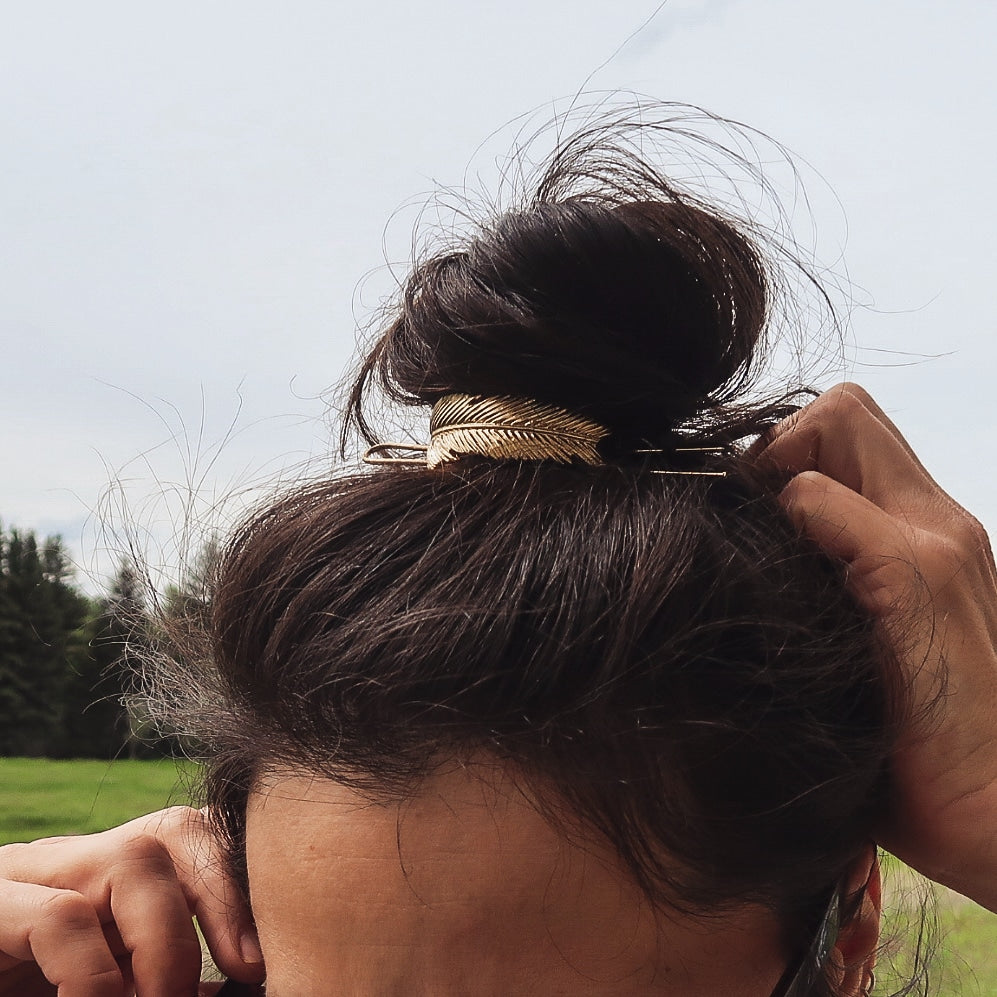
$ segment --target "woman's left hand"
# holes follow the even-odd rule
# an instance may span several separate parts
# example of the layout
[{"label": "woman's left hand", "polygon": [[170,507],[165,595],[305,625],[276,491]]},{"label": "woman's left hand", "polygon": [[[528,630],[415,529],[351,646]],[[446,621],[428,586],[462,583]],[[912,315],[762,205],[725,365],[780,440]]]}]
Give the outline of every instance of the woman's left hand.
[{"label": "woman's left hand", "polygon": [[248,982],[263,979],[263,967],[249,911],[224,871],[224,861],[205,815],[188,807],[174,807],[98,834],[45,839],[0,847],[0,997],[73,997],[123,997],[136,991],[144,997],[189,997],[199,991],[202,950],[192,920],[195,915],[216,964],[228,975]]}]

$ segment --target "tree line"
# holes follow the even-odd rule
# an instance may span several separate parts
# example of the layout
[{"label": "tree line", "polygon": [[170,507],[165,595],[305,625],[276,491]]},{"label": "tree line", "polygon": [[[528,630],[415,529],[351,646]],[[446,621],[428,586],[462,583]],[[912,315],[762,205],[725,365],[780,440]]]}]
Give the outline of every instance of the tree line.
[{"label": "tree line", "polygon": [[57,535],[39,539],[33,531],[0,527],[0,756],[113,758],[123,755],[134,757],[161,753],[165,745],[143,736],[141,719],[130,716],[123,702],[131,674],[128,648],[136,646],[149,619],[140,576],[131,563],[123,562],[106,593],[98,598],[89,597],[76,585],[72,564],[62,540]]}]

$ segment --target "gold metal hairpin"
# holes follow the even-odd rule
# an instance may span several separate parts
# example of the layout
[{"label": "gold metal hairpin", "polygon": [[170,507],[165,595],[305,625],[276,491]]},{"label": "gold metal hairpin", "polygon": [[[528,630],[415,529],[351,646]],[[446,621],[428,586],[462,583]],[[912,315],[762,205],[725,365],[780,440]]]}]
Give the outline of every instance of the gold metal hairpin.
[{"label": "gold metal hairpin", "polygon": [[[591,465],[604,463],[598,451],[599,443],[609,431],[598,423],[556,406],[509,396],[485,396],[449,393],[434,404],[430,419],[430,442],[427,446],[387,443],[373,445],[364,456],[364,462],[375,464],[421,464],[431,468],[472,454],[496,459],[551,460],[567,463],[578,460]],[[394,451],[417,453],[422,457],[392,456]]]},{"label": "gold metal hairpin", "polygon": [[[367,464],[434,467],[471,455],[510,460],[551,460],[564,463],[578,461],[595,466],[605,464],[598,450],[599,443],[610,434],[607,428],[566,409],[532,400],[506,396],[484,396],[453,393],[442,397],[434,404],[430,419],[430,441],[428,445],[400,443],[379,443],[368,448],[362,460]],[[723,477],[727,472],[654,470],[658,474],[691,475]],[[715,448],[694,448],[680,448],[677,452],[720,452]],[[660,450],[642,450],[634,452],[648,454],[665,452]],[[420,456],[399,456],[398,452],[411,454]]]},{"label": "gold metal hairpin", "polygon": [[[365,452],[362,459],[364,463],[371,465],[387,465],[426,466],[426,453],[429,448],[425,445],[420,445],[400,443],[381,443],[370,446]],[[415,453],[421,453],[422,457],[408,457],[390,456],[391,451],[409,451]]]},{"label": "gold metal hairpin", "polygon": [[[720,447],[681,447],[668,451],[657,449],[639,449],[632,452],[645,455],[654,454],[677,453],[701,453],[720,454],[724,452]],[[727,471],[683,470],[675,470],[653,469],[649,473],[665,475],[690,476],[719,477],[727,477]]]}]

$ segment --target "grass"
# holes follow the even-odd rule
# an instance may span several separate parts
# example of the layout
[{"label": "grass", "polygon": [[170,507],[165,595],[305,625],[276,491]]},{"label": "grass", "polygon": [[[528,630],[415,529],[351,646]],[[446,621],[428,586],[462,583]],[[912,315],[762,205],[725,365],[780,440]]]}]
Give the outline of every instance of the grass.
[{"label": "grass", "polygon": [[942,983],[951,988],[950,992],[983,997],[991,997],[997,993],[997,930],[995,926],[995,916],[962,897],[949,908],[945,917],[939,959]]},{"label": "grass", "polygon": [[189,797],[185,789],[191,783],[193,772],[191,766],[167,760],[144,761],[120,760],[111,762],[82,760],[56,761],[41,759],[0,758],[0,844],[56,835],[100,831],[173,803],[186,803]]},{"label": "grass", "polygon": [[874,995],[891,995],[910,977],[919,936],[927,946],[929,993],[934,997],[997,997],[997,917],[963,896],[929,882],[891,856],[883,855],[884,907],[882,935],[883,949],[877,971],[878,984]]},{"label": "grass", "polygon": [[[194,773],[191,766],[170,761],[59,761],[0,758],[0,844],[46,836],[102,830],[172,803],[186,803]],[[890,856],[884,856],[884,900],[883,951],[877,971],[876,995],[890,995],[909,974],[923,909],[939,927],[927,933],[929,944],[934,943],[934,955],[930,963],[931,993],[935,997],[997,997],[997,917],[951,891],[932,886]]]}]

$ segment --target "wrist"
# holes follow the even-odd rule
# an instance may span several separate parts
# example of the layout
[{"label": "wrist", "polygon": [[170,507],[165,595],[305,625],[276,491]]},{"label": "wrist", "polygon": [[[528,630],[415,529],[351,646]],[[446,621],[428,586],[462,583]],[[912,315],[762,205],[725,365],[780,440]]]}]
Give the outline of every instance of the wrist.
[{"label": "wrist", "polygon": [[884,845],[904,862],[929,879],[953,890],[997,914],[997,785],[990,786],[961,798],[957,802],[932,816],[929,831],[925,827],[926,822],[908,821],[894,840],[884,840]]}]

